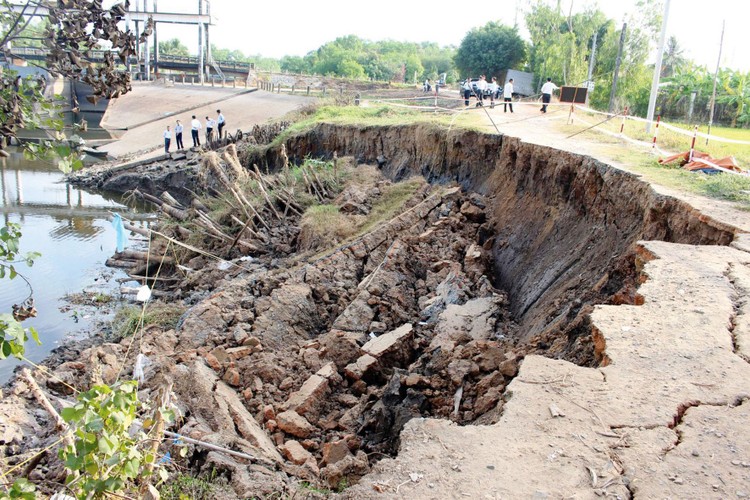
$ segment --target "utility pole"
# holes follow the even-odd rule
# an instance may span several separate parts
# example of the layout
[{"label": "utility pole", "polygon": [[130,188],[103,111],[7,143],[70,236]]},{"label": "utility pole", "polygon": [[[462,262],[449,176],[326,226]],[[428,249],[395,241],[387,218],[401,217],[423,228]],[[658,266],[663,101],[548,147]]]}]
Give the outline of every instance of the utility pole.
[{"label": "utility pole", "polygon": [[654,118],[655,107],[658,94],[658,88],[660,80],[661,71],[668,20],[670,0],[665,0],[664,12],[663,16],[661,33],[656,58],[652,83],[647,114],[647,121],[645,129],[648,134],[651,129],[651,123]]},{"label": "utility pole", "polygon": [[722,29],[720,41],[719,54],[717,61],[716,70],[714,76],[712,97],[711,99],[710,114],[707,133],[706,141],[706,145],[708,145],[714,114],[716,97],[716,92],[718,73],[720,66],[725,26],[725,20],[722,23]]},{"label": "utility pole", "polygon": [[615,66],[612,87],[610,95],[609,105],[608,112],[613,114],[614,110],[614,104],[616,93],[617,84],[619,72],[625,40],[625,38],[627,23],[623,23],[620,39],[617,57],[615,62]]},{"label": "utility pole", "polygon": [[[198,47],[199,81],[202,85],[204,82],[204,63],[203,30],[203,23],[199,22],[198,25]],[[203,4],[203,0],[198,0],[198,13],[200,16],[203,12],[202,10]]]},{"label": "utility pole", "polygon": [[[150,49],[148,37],[145,42],[144,56],[145,78],[146,81],[149,81],[151,73],[150,68],[151,68],[150,63]],[[148,11],[148,0],[144,0],[144,13]]]},{"label": "utility pole", "polygon": [[[158,23],[154,22],[153,29],[153,35],[154,39],[153,44],[154,59],[153,70],[155,77],[158,77],[158,45],[157,28],[157,24]],[[157,11],[157,0],[153,0],[153,12],[156,13]]]},{"label": "utility pole", "polygon": [[587,77],[587,81],[590,82],[592,81],[593,72],[595,60],[597,40],[598,34],[598,30],[594,32],[591,52],[590,57],[588,70]]}]

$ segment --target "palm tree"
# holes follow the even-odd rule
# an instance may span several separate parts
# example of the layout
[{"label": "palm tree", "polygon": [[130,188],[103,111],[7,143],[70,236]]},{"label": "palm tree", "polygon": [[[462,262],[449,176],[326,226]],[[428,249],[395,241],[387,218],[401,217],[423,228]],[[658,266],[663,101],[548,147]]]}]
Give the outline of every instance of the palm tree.
[{"label": "palm tree", "polygon": [[688,60],[683,56],[684,50],[680,47],[676,37],[672,34],[667,42],[662,61],[661,77],[671,77],[685,66]]}]

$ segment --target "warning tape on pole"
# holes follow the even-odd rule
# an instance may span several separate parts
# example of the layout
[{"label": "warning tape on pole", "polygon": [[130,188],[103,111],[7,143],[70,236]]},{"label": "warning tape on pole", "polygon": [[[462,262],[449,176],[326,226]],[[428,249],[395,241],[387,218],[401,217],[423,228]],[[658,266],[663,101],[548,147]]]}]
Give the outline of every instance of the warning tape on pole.
[{"label": "warning tape on pole", "polygon": [[[739,140],[726,138],[710,134],[706,134],[701,132],[697,132],[697,136],[720,142],[736,144],[750,145],[750,141]],[[660,125],[665,128],[688,137],[692,137],[696,133],[664,122]],[[593,114],[598,114],[610,116],[611,114],[583,106],[578,105],[577,108],[582,111]],[[628,119],[629,119],[645,123],[653,123],[652,121],[636,116],[628,115]]]},{"label": "warning tape on pole", "polygon": [[656,149],[656,144],[660,122],[660,115],[657,116],[656,125],[654,131],[654,133],[652,143],[652,149]]}]

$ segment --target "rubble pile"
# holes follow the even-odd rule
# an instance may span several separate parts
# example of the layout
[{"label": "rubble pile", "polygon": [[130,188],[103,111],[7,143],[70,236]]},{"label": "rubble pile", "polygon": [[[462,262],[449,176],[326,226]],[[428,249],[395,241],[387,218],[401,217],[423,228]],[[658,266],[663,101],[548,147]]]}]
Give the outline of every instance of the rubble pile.
[{"label": "rubble pile", "polygon": [[[501,416],[503,388],[515,375],[523,352],[513,342],[506,295],[492,286],[491,227],[485,216],[486,199],[457,188],[431,187],[423,182],[398,215],[353,240],[307,259],[295,259],[294,248],[304,240],[295,237],[300,217],[280,218],[270,231],[293,236],[275,240],[285,249],[219,263],[200,255],[187,262],[187,268],[200,269],[176,285],[188,303],[193,303],[176,330],[147,329],[141,336],[84,350],[77,359],[60,364],[51,376],[37,376],[50,392],[64,399],[96,382],[114,383],[122,370],[131,370],[138,353],[149,359],[141,396],[145,399],[170,384],[181,417],[172,430],[188,438],[247,453],[259,459],[255,463],[222,453],[194,447],[183,465],[195,471],[223,471],[238,496],[283,490],[293,477],[335,488],[357,481],[377,459],[397,452],[400,431],[411,418],[435,416],[463,423],[492,423]],[[345,188],[335,200],[342,213],[355,218],[369,211],[387,183],[374,167],[364,167],[369,184]],[[52,458],[34,473],[61,479],[65,470]],[[28,436],[29,422],[19,419],[17,436]],[[16,386],[15,397],[24,402],[22,386]],[[32,435],[45,426],[35,425]]]}]

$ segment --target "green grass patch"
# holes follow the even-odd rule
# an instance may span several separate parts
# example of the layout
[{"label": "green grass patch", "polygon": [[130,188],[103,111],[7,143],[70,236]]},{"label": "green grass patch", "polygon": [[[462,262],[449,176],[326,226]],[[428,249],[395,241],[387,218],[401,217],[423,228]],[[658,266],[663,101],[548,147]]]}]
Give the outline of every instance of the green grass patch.
[{"label": "green grass patch", "polygon": [[420,177],[414,177],[405,181],[385,186],[381,190],[381,196],[373,203],[373,207],[364,224],[360,227],[359,234],[365,233],[381,223],[388,221],[403,211],[404,205],[421,187],[425,186],[426,182],[424,178]]},{"label": "green grass patch", "polygon": [[650,182],[681,191],[736,203],[743,209],[750,208],[750,177],[742,175],[723,173],[709,175],[698,172],[691,172],[676,166],[659,164],[654,157],[643,153],[633,158],[629,158],[632,171],[641,175]]},{"label": "green grass patch", "polygon": [[148,326],[156,325],[164,329],[170,329],[175,328],[179,319],[186,310],[184,306],[173,304],[166,304],[154,303],[147,306],[144,313],[141,307],[132,306],[123,308],[117,311],[112,322],[112,336],[116,339],[121,339],[133,335],[139,328],[141,324],[141,316],[143,312],[142,325],[144,328]]},{"label": "green grass patch", "polygon": [[308,250],[335,245],[351,236],[356,230],[357,224],[356,220],[350,216],[340,213],[338,206],[329,204],[311,206],[305,211],[300,226],[300,249]]},{"label": "green grass patch", "polygon": [[[426,182],[422,177],[415,177],[402,182],[381,187],[381,194],[373,203],[370,213],[366,215],[349,215],[340,213],[338,206],[333,204],[315,205],[307,209],[300,225],[299,247],[302,251],[328,249],[364,234],[381,224],[392,219],[404,210],[405,205]],[[370,174],[366,171],[362,176],[366,177]]]},{"label": "green grass patch", "polygon": [[163,500],[213,500],[221,497],[222,493],[226,493],[227,483],[224,477],[217,478],[214,471],[210,476],[203,476],[197,477],[184,474],[180,474],[171,478],[160,487],[159,491]]},{"label": "green grass patch", "polygon": [[466,124],[464,120],[453,120],[453,116],[440,113],[432,113],[406,107],[397,107],[376,103],[366,106],[338,106],[324,105],[297,117],[293,124],[276,137],[270,146],[275,147],[286,141],[289,137],[306,132],[319,123],[328,123],[337,125],[368,126],[400,126],[416,124],[424,124],[437,126],[444,128]]},{"label": "green grass patch", "polygon": [[[733,155],[739,165],[744,169],[750,169],[750,146],[746,144],[735,144],[723,142],[716,140],[709,140],[707,145],[705,138],[697,137],[695,145],[695,149],[709,154],[716,159]],[[682,129],[685,133],[680,133],[660,125],[657,140],[657,146],[663,150],[677,153],[690,150],[694,127],[689,125],[677,123],[670,123],[670,125]],[[649,143],[652,141],[655,127],[651,127],[650,131],[646,133],[646,124],[640,121],[626,120],[623,131],[624,135],[631,138]],[[728,139],[750,141],[750,129],[742,129],[712,126],[711,135]],[[615,117],[596,126],[612,133],[619,134],[622,123],[622,117]],[[576,115],[580,114],[584,119],[592,124],[601,122],[605,116],[591,114],[576,110]],[[707,125],[698,126],[698,132],[708,133]]]}]

